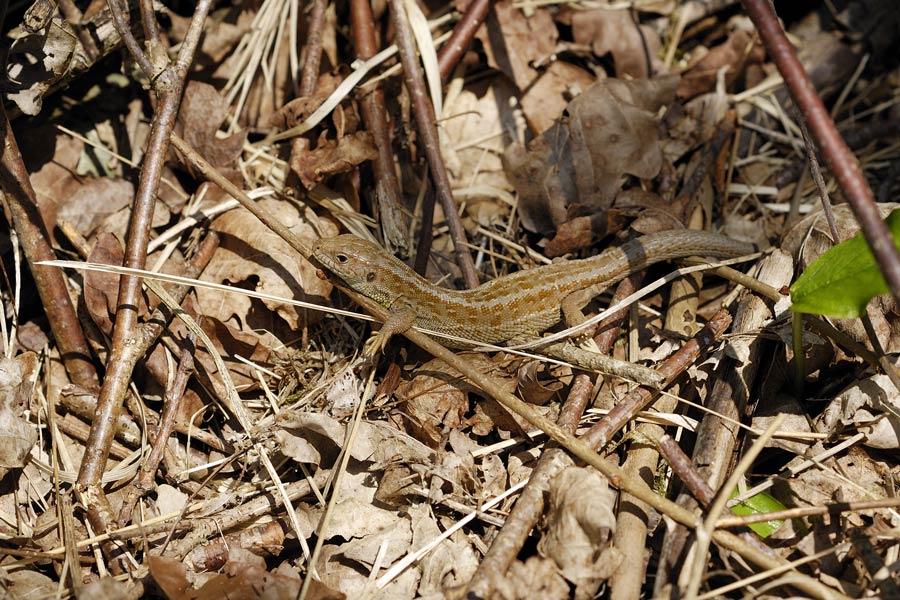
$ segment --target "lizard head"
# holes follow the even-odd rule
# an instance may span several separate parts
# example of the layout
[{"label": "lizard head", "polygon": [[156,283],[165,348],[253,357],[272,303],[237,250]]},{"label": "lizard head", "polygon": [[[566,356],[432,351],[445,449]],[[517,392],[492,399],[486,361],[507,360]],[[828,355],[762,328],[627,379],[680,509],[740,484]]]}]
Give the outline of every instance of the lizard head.
[{"label": "lizard head", "polygon": [[320,239],[313,246],[311,254],[312,259],[343,282],[347,287],[370,298],[386,308],[390,308],[398,293],[391,294],[390,290],[402,291],[404,278],[409,278],[414,271],[376,244],[353,235],[346,234],[334,237]]}]

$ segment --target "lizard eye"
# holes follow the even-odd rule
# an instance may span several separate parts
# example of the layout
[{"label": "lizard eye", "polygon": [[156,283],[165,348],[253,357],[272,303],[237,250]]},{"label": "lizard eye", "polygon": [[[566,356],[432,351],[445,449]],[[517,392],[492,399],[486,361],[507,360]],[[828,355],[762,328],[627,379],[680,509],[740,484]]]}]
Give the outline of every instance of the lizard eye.
[{"label": "lizard eye", "polygon": [[366,275],[366,281],[370,283],[374,281],[376,277],[376,275],[374,271],[369,271]]},{"label": "lizard eye", "polygon": [[349,260],[347,255],[345,254],[337,254],[335,257],[338,262],[342,264],[346,264]]}]

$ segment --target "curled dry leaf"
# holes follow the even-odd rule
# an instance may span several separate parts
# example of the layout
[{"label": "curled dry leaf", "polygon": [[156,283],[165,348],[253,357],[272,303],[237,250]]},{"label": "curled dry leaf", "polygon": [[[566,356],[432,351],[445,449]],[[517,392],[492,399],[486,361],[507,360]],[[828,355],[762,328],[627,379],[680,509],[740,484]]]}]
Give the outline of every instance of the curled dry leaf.
[{"label": "curled dry leaf", "polygon": [[291,168],[306,189],[311,189],[328,177],[341,173],[348,172],[363,162],[376,159],[377,153],[371,133],[367,131],[360,131],[342,137],[336,141],[326,140],[313,150],[305,150],[299,145],[294,146],[295,150],[290,161]]},{"label": "curled dry leaf", "polygon": [[416,377],[409,381],[401,383],[396,392],[397,397],[405,401],[401,414],[407,429],[415,438],[431,447],[438,447],[443,440],[445,427],[452,429],[461,427],[469,405],[467,392],[470,386],[464,382],[441,361],[433,360],[418,369]]},{"label": "curled dry leaf", "polygon": [[673,100],[677,76],[640,81],[607,80],[596,83],[569,104],[567,119],[552,128],[531,143],[527,151],[515,144],[508,149],[504,157],[508,173],[519,195],[519,208],[524,226],[531,231],[547,233],[566,220],[575,204],[582,214],[608,209],[626,174],[648,179],[659,172],[662,162],[656,114],[660,107]]},{"label": "curled dry leaf", "polygon": [[527,17],[509,0],[503,0],[494,4],[486,19],[485,26],[480,28],[476,36],[481,40],[490,66],[506,74],[515,84],[520,91],[527,90],[539,73],[530,65],[533,61],[548,56],[554,51],[559,35],[556,27],[549,12],[542,8],[534,8],[531,16]]},{"label": "curled dry leaf", "polygon": [[[316,276],[316,268],[304,259],[285,242],[244,209],[237,209],[221,215],[212,224],[212,228],[221,234],[221,243],[201,277],[204,281],[248,285],[259,292],[282,298],[297,299],[323,304],[332,286]],[[319,231],[323,237],[337,235],[337,228],[329,221],[321,219],[308,209],[300,209],[293,203],[267,198],[257,201],[266,209],[279,216],[283,224],[301,239],[317,239]],[[229,294],[197,288],[197,295],[203,313],[225,322],[237,317],[243,328],[251,329],[255,326],[250,322],[255,301],[237,293]],[[278,300],[264,300],[265,307],[282,318],[292,331],[305,324],[320,320],[319,312],[302,310]]]},{"label": "curled dry leaf", "polygon": [[49,27],[45,33],[25,35],[14,41],[10,48],[7,60],[7,98],[18,106],[25,114],[33,116],[40,112],[44,95],[73,67],[73,59],[77,41],[76,35],[66,20],[57,18],[52,20]]},{"label": "curled dry leaf", "polygon": [[538,544],[541,555],[553,558],[566,578],[577,585],[582,585],[609,577],[616,566],[599,562],[617,525],[613,508],[616,497],[604,477],[592,469],[570,466],[551,479],[547,521],[548,532]]},{"label": "curled dry leaf", "polygon": [[637,24],[632,14],[632,8],[609,8],[605,7],[589,10],[572,11],[571,17],[572,35],[575,43],[589,45],[596,56],[612,55],[615,66],[615,73],[617,77],[645,78],[649,76],[648,69],[648,59],[655,61],[653,72],[660,72],[661,62],[655,58],[661,45],[659,37],[650,27]]},{"label": "curled dry leaf", "polygon": [[[212,85],[191,80],[186,87],[179,111],[176,127],[182,138],[211,164],[219,169],[231,167],[240,155],[246,136],[246,130],[221,138],[216,133],[227,116],[230,109],[225,100]],[[189,171],[193,173],[188,161],[182,161]]]},{"label": "curled dry leaf", "polygon": [[39,366],[38,355],[27,351],[14,359],[0,358],[0,432],[0,478],[5,477],[10,470],[24,467],[26,459],[37,440],[36,427],[21,416],[29,408],[34,390]]},{"label": "curled dry leaf", "polygon": [[868,378],[857,381],[839,393],[828,405],[825,410],[816,420],[816,430],[836,436],[845,429],[854,428],[867,434],[863,443],[867,446],[880,449],[900,449],[900,393],[887,375],[875,374]]}]

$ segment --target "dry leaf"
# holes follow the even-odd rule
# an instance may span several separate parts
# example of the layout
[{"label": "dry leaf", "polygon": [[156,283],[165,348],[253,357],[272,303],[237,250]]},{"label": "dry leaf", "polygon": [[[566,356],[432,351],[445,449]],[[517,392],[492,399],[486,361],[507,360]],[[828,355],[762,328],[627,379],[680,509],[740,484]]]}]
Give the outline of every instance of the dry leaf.
[{"label": "dry leaf", "polygon": [[585,585],[592,581],[609,577],[616,565],[601,564],[600,560],[616,526],[614,508],[616,495],[609,487],[607,480],[593,469],[569,466],[550,481],[547,532],[537,546],[542,555],[553,558],[566,578],[577,585]]},{"label": "dry leaf", "polygon": [[44,96],[56,82],[63,78],[73,65],[72,61],[77,41],[76,34],[65,19],[54,18],[45,33],[25,35],[14,41],[10,47],[7,59],[7,98],[18,106],[25,114],[33,116],[40,112]]},{"label": "dry leaf", "polygon": [[[246,130],[220,138],[216,133],[231,110],[225,100],[214,87],[208,84],[191,80],[186,86],[177,121],[176,130],[187,143],[215,167],[221,169],[233,166],[236,160],[240,156],[246,136]],[[189,161],[182,160],[188,171],[194,173]]]},{"label": "dry leaf", "polygon": [[[285,242],[244,209],[237,209],[218,217],[211,226],[222,235],[221,244],[200,278],[207,282],[251,285],[256,291],[283,298],[304,300],[324,304],[332,286],[316,276],[316,268],[302,257]],[[253,321],[254,301],[237,293],[229,294],[197,288],[197,295],[203,313],[224,322],[236,317],[244,328],[251,329],[266,321]],[[318,237],[318,231],[325,237],[337,234],[337,229],[331,222],[320,219],[307,208],[301,213],[296,205],[289,202],[266,198],[256,201],[264,208],[279,216],[283,224],[300,238],[309,240]],[[305,324],[320,319],[320,313],[305,311],[276,300],[264,300],[266,309],[274,312],[285,321],[292,331]],[[276,325],[269,322],[267,328],[271,331]]]},{"label": "dry leaf", "polygon": [[656,113],[661,106],[672,100],[677,77],[662,77],[643,81],[605,80],[594,84],[569,104],[567,120],[550,129],[530,144],[527,153],[518,145],[510,146],[505,155],[507,171],[519,194],[519,208],[523,224],[527,229],[541,233],[548,233],[565,220],[576,205],[582,214],[605,210],[610,206],[626,174],[649,179],[659,172],[662,162]]},{"label": "dry leaf", "polygon": [[[649,77],[647,59],[656,57],[661,44],[657,33],[648,26],[638,25],[633,17],[631,8],[620,8],[616,9],[604,7],[590,10],[574,10],[571,15],[572,36],[576,43],[590,45],[594,55],[601,56],[612,53],[616,77],[644,78]],[[659,73],[662,66],[657,58],[653,71]]]},{"label": "dry leaf", "polygon": [[337,142],[329,140],[322,142],[315,150],[304,150],[301,145],[294,145],[290,163],[291,168],[306,189],[311,189],[328,177],[338,174],[348,172],[363,162],[376,159],[377,153],[371,133],[366,131],[361,131],[341,137]]},{"label": "dry leaf", "polygon": [[480,28],[476,36],[481,40],[490,66],[505,73],[521,91],[526,90],[537,76],[537,72],[529,63],[553,53],[558,37],[558,32],[549,12],[542,8],[534,9],[532,16],[527,17],[509,0],[503,0],[494,4],[486,19],[485,26]]}]

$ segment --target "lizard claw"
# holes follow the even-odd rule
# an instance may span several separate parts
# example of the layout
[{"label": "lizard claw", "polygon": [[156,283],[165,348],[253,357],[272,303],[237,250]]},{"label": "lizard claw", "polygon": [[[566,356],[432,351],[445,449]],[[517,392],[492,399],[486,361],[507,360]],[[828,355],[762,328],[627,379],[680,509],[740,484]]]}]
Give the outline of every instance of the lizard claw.
[{"label": "lizard claw", "polygon": [[384,327],[377,332],[373,333],[371,337],[364,343],[363,355],[369,357],[373,357],[383,352],[391,336],[391,332],[386,332]]}]

